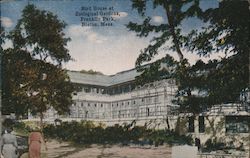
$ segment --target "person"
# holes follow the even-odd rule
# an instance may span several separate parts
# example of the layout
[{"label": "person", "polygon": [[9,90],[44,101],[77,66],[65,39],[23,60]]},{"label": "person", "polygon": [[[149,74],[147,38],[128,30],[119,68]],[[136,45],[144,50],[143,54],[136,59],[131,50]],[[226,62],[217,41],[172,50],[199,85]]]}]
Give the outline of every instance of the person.
[{"label": "person", "polygon": [[17,147],[18,149],[17,139],[15,135],[11,134],[12,130],[12,128],[10,128],[6,129],[6,132],[2,135],[1,142],[1,152],[4,158],[17,158],[18,156]]},{"label": "person", "polygon": [[39,129],[35,129],[30,133],[28,142],[29,144],[29,158],[40,158],[41,152],[41,145],[43,142],[46,148],[47,151],[47,148],[43,137]]},{"label": "person", "polygon": [[198,148],[199,153],[201,150],[201,143],[199,138],[195,138],[195,146],[199,147]]}]

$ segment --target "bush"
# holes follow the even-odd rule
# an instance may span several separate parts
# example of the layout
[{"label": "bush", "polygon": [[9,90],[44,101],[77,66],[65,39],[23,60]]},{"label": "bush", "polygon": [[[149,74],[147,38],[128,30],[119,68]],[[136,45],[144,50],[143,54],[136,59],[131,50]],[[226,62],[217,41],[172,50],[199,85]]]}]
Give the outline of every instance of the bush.
[{"label": "bush", "polygon": [[12,126],[14,130],[18,135],[27,136],[28,136],[28,134],[31,130],[32,129],[23,122],[18,122],[16,121]]},{"label": "bush", "polygon": [[216,139],[212,140],[213,139],[209,139],[205,142],[203,150],[207,152],[209,152],[217,150],[223,150],[225,146],[225,143],[219,142],[218,143]]},{"label": "bush", "polygon": [[154,141],[155,145],[163,145],[163,143],[174,144],[192,144],[192,138],[187,136],[180,136],[174,132],[163,130],[156,130],[148,129],[144,126],[134,126],[132,127],[128,125],[120,125],[116,124],[116,125],[105,128],[101,125],[95,126],[92,122],[88,121],[77,122],[73,121],[71,122],[63,122],[59,125],[47,125],[44,129],[45,137],[50,138],[54,138],[65,141],[71,141],[78,144],[104,144],[108,143],[111,144],[118,143],[127,144],[130,142],[143,145],[143,144],[147,144],[152,145]]},{"label": "bush", "polygon": [[180,135],[177,133],[173,131],[165,130],[159,130],[152,132],[149,137],[149,138],[155,142],[156,142],[160,145],[162,145],[164,142],[171,145],[176,144],[181,145],[186,144],[191,145],[193,142],[193,140],[191,136],[181,135]]}]

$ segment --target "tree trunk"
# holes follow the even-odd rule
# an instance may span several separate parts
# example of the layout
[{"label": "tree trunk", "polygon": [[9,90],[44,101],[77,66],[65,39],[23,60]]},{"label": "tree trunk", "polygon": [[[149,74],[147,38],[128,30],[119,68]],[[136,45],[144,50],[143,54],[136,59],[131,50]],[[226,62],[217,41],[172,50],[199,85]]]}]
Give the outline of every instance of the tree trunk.
[{"label": "tree trunk", "polygon": [[40,129],[42,133],[43,131],[43,119],[44,115],[43,117],[43,112],[40,112]]},{"label": "tree trunk", "polygon": [[168,130],[170,131],[170,125],[168,115],[166,121]]},{"label": "tree trunk", "polygon": [[181,61],[182,61],[184,57],[182,51],[181,52],[179,41],[175,32],[175,29],[173,17],[170,9],[171,5],[167,4],[167,1],[164,5],[164,7],[166,11],[168,21],[170,29],[171,34],[173,39],[174,45],[175,47],[180,60]]}]

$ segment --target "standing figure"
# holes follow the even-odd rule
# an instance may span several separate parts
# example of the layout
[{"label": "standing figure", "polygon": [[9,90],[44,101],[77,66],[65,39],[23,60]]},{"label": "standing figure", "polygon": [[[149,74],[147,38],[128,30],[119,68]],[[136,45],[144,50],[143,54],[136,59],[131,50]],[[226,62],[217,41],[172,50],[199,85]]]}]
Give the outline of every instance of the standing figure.
[{"label": "standing figure", "polygon": [[39,130],[34,130],[34,131],[30,133],[28,142],[29,144],[29,158],[40,158],[41,152],[41,144],[44,143],[45,145],[45,142],[41,133]]},{"label": "standing figure", "polygon": [[11,134],[12,130],[12,128],[8,128],[7,130],[6,128],[6,133],[3,134],[1,140],[1,151],[4,158],[16,158],[18,157],[17,152],[17,147],[18,147],[17,143],[17,139],[15,135]]},{"label": "standing figure", "polygon": [[199,138],[195,138],[195,146],[199,147],[198,148],[199,153],[201,150],[201,146],[200,139]]}]

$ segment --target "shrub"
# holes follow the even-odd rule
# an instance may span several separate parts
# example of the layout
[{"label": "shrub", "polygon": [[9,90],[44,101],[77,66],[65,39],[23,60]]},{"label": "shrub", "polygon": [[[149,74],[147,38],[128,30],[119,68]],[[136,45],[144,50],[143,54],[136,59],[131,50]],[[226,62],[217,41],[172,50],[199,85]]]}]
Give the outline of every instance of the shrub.
[{"label": "shrub", "polygon": [[212,140],[213,139],[209,139],[205,142],[203,150],[209,152],[217,150],[223,150],[225,146],[225,143],[219,142],[218,143],[216,139]]},{"label": "shrub", "polygon": [[125,125],[123,126],[116,124],[116,125],[105,128],[101,125],[95,126],[93,122],[87,121],[77,122],[73,121],[71,122],[63,122],[59,125],[47,125],[44,129],[44,133],[47,138],[54,138],[65,141],[71,141],[78,144],[93,144],[91,143],[104,144],[108,143],[111,144],[118,143],[127,144],[131,141],[138,144],[144,144],[146,143],[151,145],[154,141],[158,145],[162,145],[164,142],[170,144],[192,144],[192,138],[188,136],[181,136],[176,133],[172,131],[147,129],[145,126],[133,126],[133,127]]},{"label": "shrub", "polygon": [[12,126],[15,132],[19,135],[28,136],[28,134],[31,130],[31,128],[23,122],[18,122],[16,121]]}]

